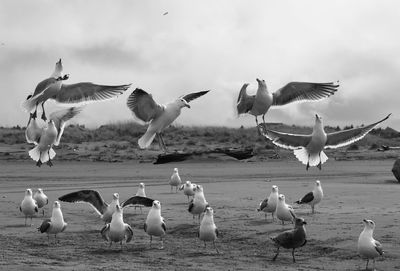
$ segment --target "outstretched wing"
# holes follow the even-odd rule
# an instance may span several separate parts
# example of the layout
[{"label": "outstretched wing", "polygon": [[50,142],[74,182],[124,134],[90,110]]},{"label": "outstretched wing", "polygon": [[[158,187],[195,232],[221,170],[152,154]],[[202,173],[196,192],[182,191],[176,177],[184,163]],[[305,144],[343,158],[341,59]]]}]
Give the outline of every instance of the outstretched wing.
[{"label": "outstretched wing", "polygon": [[259,208],[256,210],[261,211],[268,206],[268,198],[264,199],[261,203],[260,201]]},{"label": "outstretched wing", "polygon": [[391,114],[389,114],[383,119],[379,121],[369,125],[362,127],[341,131],[336,132],[327,134],[327,139],[326,143],[325,148],[337,148],[352,144],[353,143],[361,139],[372,130],[375,126],[389,118]]},{"label": "outstretched wing", "polygon": [[237,103],[236,108],[237,106],[237,111],[238,115],[249,112],[251,109],[253,105],[255,99],[255,95],[253,95],[251,96],[247,94],[247,86],[250,84],[246,83],[242,86],[242,87],[239,93],[238,100],[237,98]]},{"label": "outstretched wing", "polygon": [[310,192],[308,193],[299,200],[295,202],[298,204],[308,203],[310,202],[314,199],[314,195],[313,192]]},{"label": "outstretched wing", "polygon": [[211,90],[206,90],[208,91],[203,91],[192,93],[186,95],[181,97],[183,99],[187,102],[189,103],[189,102],[202,96],[209,92]]},{"label": "outstretched wing", "polygon": [[133,196],[125,201],[121,204],[122,208],[123,208],[129,205],[136,205],[138,204],[143,205],[147,207],[151,207],[153,203],[154,200],[147,197],[137,196]]},{"label": "outstretched wing", "polygon": [[263,136],[264,136],[272,141],[272,143],[280,147],[287,149],[292,149],[292,150],[307,146],[311,139],[311,135],[307,135],[295,134],[285,133],[272,130],[266,128],[266,125],[260,123],[259,128]]},{"label": "outstretched wing", "polygon": [[381,255],[382,255],[384,254],[383,247],[379,241],[375,240],[374,241],[374,246],[376,251]]},{"label": "outstretched wing", "polygon": [[284,105],[295,101],[308,100],[319,100],[332,95],[336,92],[339,85],[331,82],[329,83],[320,83],[298,82],[291,82],[286,85],[280,89],[273,93],[273,105]]},{"label": "outstretched wing", "polygon": [[57,138],[55,143],[53,145],[58,146],[60,142],[60,139],[63,133],[65,125],[66,122],[81,112],[83,107],[72,107],[70,108],[61,110],[54,112],[50,114],[50,119],[53,120],[55,126],[57,130]]},{"label": "outstretched wing", "polygon": [[79,190],[81,191],[74,192],[64,195],[60,197],[59,198],[60,201],[69,202],[84,202],[88,203],[93,206],[95,210],[99,215],[104,214],[108,206],[108,204],[104,201],[99,192],[98,192],[94,190]]},{"label": "outstretched wing", "polygon": [[82,83],[70,84],[63,84],[55,99],[58,103],[74,103],[89,102],[105,100],[109,99],[121,94],[129,88],[132,84],[112,86],[103,85],[99,85],[88,82],[80,82]]},{"label": "outstretched wing", "polygon": [[145,91],[141,89],[137,88],[130,94],[128,98],[127,103],[128,108],[132,111],[135,117],[142,121],[146,123],[150,121],[162,113],[164,109],[164,107],[154,101],[151,94],[149,94]]}]

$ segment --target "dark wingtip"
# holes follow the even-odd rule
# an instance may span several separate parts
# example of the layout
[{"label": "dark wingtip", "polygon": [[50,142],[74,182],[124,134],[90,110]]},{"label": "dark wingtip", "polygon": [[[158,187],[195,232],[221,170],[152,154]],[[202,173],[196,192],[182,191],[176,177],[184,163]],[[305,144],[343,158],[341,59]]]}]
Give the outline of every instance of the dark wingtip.
[{"label": "dark wingtip", "polygon": [[26,99],[27,100],[31,98],[32,96],[33,95],[28,95]]}]

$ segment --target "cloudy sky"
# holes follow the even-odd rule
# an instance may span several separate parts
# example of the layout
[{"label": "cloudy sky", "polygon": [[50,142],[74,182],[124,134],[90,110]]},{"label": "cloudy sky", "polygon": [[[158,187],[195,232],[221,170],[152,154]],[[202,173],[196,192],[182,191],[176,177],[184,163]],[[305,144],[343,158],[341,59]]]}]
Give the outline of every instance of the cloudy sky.
[{"label": "cloudy sky", "polygon": [[[250,83],[249,92],[255,92],[258,78],[265,79],[271,92],[291,81],[329,82],[340,80],[339,92],[330,98],[319,102],[292,104],[270,110],[267,116],[268,121],[309,126],[313,124],[315,112],[321,114],[328,125],[367,124],[382,118],[389,113],[394,114],[383,126],[390,126],[400,130],[400,26],[400,1],[264,1],[233,0],[169,1],[105,1],[1,0],[0,6],[0,89],[2,96],[0,111],[0,126],[26,125],[28,116],[19,105],[35,88],[38,82],[48,77],[52,72],[56,61],[62,57],[65,73],[71,74],[67,83],[89,81],[100,84],[119,84],[132,83],[132,88],[115,100],[88,105],[75,122],[93,127],[103,124],[132,120],[130,112],[126,106],[126,99],[137,86],[151,93],[157,102],[165,103],[181,95],[196,91],[211,89],[210,93],[192,102],[192,109],[185,108],[176,123],[183,125],[218,125],[238,127],[254,125],[254,117],[248,116],[236,117],[234,107],[238,92],[244,82]],[[58,106],[50,102],[47,106],[50,112]]]}]

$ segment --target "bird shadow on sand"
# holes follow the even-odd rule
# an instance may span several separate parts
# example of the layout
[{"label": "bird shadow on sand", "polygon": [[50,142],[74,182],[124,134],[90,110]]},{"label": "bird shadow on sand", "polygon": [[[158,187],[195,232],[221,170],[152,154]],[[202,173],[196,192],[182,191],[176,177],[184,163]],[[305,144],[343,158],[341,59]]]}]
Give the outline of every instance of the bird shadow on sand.
[{"label": "bird shadow on sand", "polygon": [[124,244],[122,247],[118,244],[113,244],[112,248],[107,246],[92,250],[92,251],[89,252],[94,255],[104,255],[111,254],[109,255],[118,254],[127,254],[125,253],[141,255],[139,254],[148,249],[147,248],[147,247],[143,245],[137,246],[128,244]]},{"label": "bird shadow on sand", "polygon": [[30,225],[18,224],[14,225],[4,225],[3,228],[22,228],[33,229],[37,230],[38,225],[35,226],[34,224]]},{"label": "bird shadow on sand", "polygon": [[400,185],[400,182],[396,180],[392,179],[390,180],[384,180],[384,183],[389,184],[396,184]]}]

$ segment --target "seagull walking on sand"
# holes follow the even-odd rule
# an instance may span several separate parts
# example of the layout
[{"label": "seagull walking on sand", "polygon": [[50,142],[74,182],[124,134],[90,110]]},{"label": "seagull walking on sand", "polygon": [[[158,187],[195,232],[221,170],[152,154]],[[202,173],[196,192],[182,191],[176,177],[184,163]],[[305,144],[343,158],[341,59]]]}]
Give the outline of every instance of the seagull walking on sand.
[{"label": "seagull walking on sand", "polygon": [[189,204],[188,210],[193,216],[193,220],[195,217],[195,215],[198,215],[199,221],[200,223],[200,218],[201,214],[205,212],[206,209],[209,205],[205,198],[203,190],[203,187],[200,185],[196,185],[194,197]]},{"label": "seagull walking on sand", "polygon": [[39,209],[43,208],[42,211],[44,217],[44,209],[43,207],[49,203],[48,198],[46,194],[45,194],[41,188],[38,188],[38,189],[33,196],[33,198],[36,202],[38,206]]},{"label": "seagull walking on sand", "polygon": [[32,194],[32,190],[30,189],[26,189],[25,195],[23,200],[22,201],[19,209],[25,216],[25,227],[26,225],[27,217],[31,217],[31,221],[30,225],[32,225],[32,218],[37,212],[38,214],[38,206],[35,200],[33,199]]},{"label": "seagull walking on sand", "polygon": [[294,229],[285,231],[276,236],[271,238],[277,247],[277,251],[275,255],[272,260],[275,261],[279,254],[280,247],[288,249],[292,249],[292,254],[293,262],[296,262],[294,253],[296,248],[302,247],[307,243],[306,236],[306,230],[304,225],[308,223],[302,218],[297,218],[293,212],[291,212],[291,216],[292,215],[295,222]]},{"label": "seagull walking on sand", "polygon": [[312,209],[312,213],[314,214],[315,212],[314,208],[316,204],[320,203],[323,197],[323,192],[321,184],[319,180],[318,179],[315,183],[314,190],[308,193],[299,200],[294,203],[301,204],[306,204],[310,205]]},{"label": "seagull walking on sand", "polygon": [[[39,167],[46,162],[50,167],[53,165],[51,160],[55,157],[56,154],[52,147],[60,145],[60,140],[63,133],[66,122],[81,112],[81,108],[72,107],[70,108],[61,110],[54,112],[50,114],[50,120],[45,128],[43,127],[39,136],[32,137],[28,138],[36,141],[33,141],[36,146],[29,151],[29,156],[35,161],[37,161],[36,165]],[[26,130],[35,129],[33,126],[28,126]],[[32,132],[26,132],[30,134]],[[28,142],[30,142],[28,139],[27,137]]]},{"label": "seagull walking on sand", "polygon": [[138,140],[138,144],[141,149],[148,148],[156,136],[158,137],[158,141],[161,149],[166,153],[167,151],[162,135],[163,130],[169,126],[181,114],[181,110],[184,106],[190,108],[189,102],[204,95],[210,91],[204,91],[188,94],[164,105],[157,104],[152,97],[152,95],[141,89],[137,88],[132,92],[127,101],[127,106],[132,112],[135,118],[145,123],[149,123],[147,130],[143,136]]},{"label": "seagull walking on sand", "polygon": [[33,94],[28,96],[27,100],[23,103],[23,107],[29,112],[35,111],[30,116],[35,119],[38,105],[41,104],[43,113],[41,117],[45,121],[47,120],[44,108],[44,104],[47,100],[52,99],[61,104],[72,104],[85,103],[110,99],[121,94],[129,88],[131,84],[113,86],[99,85],[88,82],[84,82],[73,84],[63,84],[63,80],[67,80],[69,78],[68,74],[63,76],[63,68],[61,58],[56,64],[55,69],[51,76],[38,84]]},{"label": "seagull walking on sand", "polygon": [[272,186],[272,190],[268,198],[265,199],[261,202],[260,203],[258,208],[257,211],[263,211],[265,214],[265,219],[267,219],[267,213],[271,213],[272,217],[272,221],[274,221],[274,215],[276,211],[278,200],[278,195],[279,197],[278,190],[278,186],[274,185]]},{"label": "seagull walking on sand", "polygon": [[159,201],[155,200],[156,201],[153,201],[152,207],[149,211],[146,221],[144,225],[144,230],[150,237],[150,247],[152,243],[152,236],[156,236],[160,237],[161,245],[160,249],[163,249],[163,237],[165,236],[166,232],[166,225],[164,219],[161,215],[161,205]]},{"label": "seagull walking on sand", "polygon": [[384,254],[383,248],[380,242],[374,239],[373,237],[373,233],[375,228],[375,224],[374,221],[365,219],[363,221],[364,226],[364,230],[361,233],[358,240],[358,252],[361,257],[365,259],[367,259],[366,270],[368,270],[369,259],[373,259],[373,270],[375,270],[375,258]]},{"label": "seagull walking on sand", "polygon": [[121,248],[122,251],[122,244],[124,240],[128,243],[132,240],[133,235],[133,231],[129,224],[123,222],[123,211],[122,207],[118,204],[115,205],[115,211],[112,215],[111,222],[106,224],[101,230],[101,234],[104,240],[109,241],[109,246],[110,248],[113,242],[120,242]]},{"label": "seagull walking on sand", "polygon": [[306,165],[306,170],[308,170],[310,166],[317,166],[321,171],[322,165],[329,159],[323,151],[325,149],[333,149],[349,145],[361,139],[380,123],[388,119],[391,114],[390,114],[381,120],[372,124],[362,127],[325,134],[321,116],[316,115],[315,123],[312,134],[306,135],[285,133],[267,129],[266,125],[260,125],[259,128],[261,132],[264,136],[272,141],[272,143],[280,147],[293,150],[297,159]]},{"label": "seagull walking on sand", "polygon": [[171,187],[171,193],[173,190],[174,185],[176,189],[176,193],[178,189],[178,188],[181,184],[181,179],[179,175],[178,168],[174,168],[174,171],[170,179],[169,183]]},{"label": "seagull walking on sand", "polygon": [[50,234],[54,234],[55,238],[55,244],[57,241],[57,234],[64,231],[67,227],[67,223],[65,223],[61,209],[59,201],[55,201],[53,205],[52,215],[50,219],[45,219],[42,223],[40,227],[38,227],[38,231],[42,233],[47,233],[49,242],[50,244]]},{"label": "seagull walking on sand", "polygon": [[184,193],[187,197],[189,203],[189,197],[195,195],[195,190],[197,185],[193,183],[189,182],[191,181],[186,181],[185,184],[181,185],[179,189],[179,190],[183,190]]},{"label": "seagull walking on sand", "polygon": [[212,241],[215,249],[218,254],[219,254],[219,250],[216,246],[215,241],[219,235],[219,232],[214,222],[214,220],[213,216],[214,212],[212,208],[211,207],[207,207],[204,214],[203,218],[200,224],[199,235],[199,239],[204,242],[204,246],[206,249],[206,242],[208,241]]},{"label": "seagull walking on sand", "polygon": [[278,198],[278,200],[276,210],[277,217],[280,221],[281,220],[283,226],[285,221],[289,221],[293,222],[293,217],[294,211],[291,205],[286,204],[285,200],[285,196],[282,194],[280,194]]},{"label": "seagull walking on sand", "polygon": [[241,89],[237,101],[237,111],[239,115],[241,114],[248,113],[255,116],[257,126],[259,125],[257,117],[262,115],[263,122],[265,125],[265,115],[271,106],[280,106],[297,101],[312,100],[319,100],[330,96],[334,94],[339,86],[333,83],[319,83],[297,82],[291,82],[278,90],[272,93],[268,91],[266,84],[264,80],[256,79],[258,83],[258,88],[255,95],[248,95],[247,92],[248,83],[244,84]]}]

